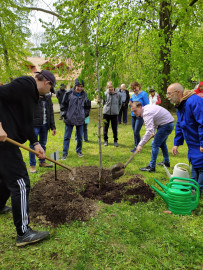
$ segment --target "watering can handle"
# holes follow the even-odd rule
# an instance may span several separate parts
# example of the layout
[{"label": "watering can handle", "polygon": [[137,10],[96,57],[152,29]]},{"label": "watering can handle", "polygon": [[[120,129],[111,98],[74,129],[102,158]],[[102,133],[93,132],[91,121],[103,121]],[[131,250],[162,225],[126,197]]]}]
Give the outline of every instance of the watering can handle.
[{"label": "watering can handle", "polygon": [[182,165],[188,167],[190,170],[191,172],[191,168],[188,164],[182,163],[178,163],[174,166],[177,167],[180,165]]},{"label": "watering can handle", "polygon": [[[190,186],[194,188],[195,188],[195,189],[197,193],[195,194],[197,194],[195,202],[196,203],[198,204],[200,194],[199,187],[196,185],[189,183],[184,183],[183,185],[183,182],[176,182],[175,183],[176,184],[180,184],[181,186],[185,185],[183,186]],[[174,183],[174,182],[170,182],[168,185],[168,188],[170,188]],[[190,180],[192,180],[191,178]]]},{"label": "watering can handle", "polygon": [[174,179],[175,180],[182,180],[190,182],[194,182],[192,183],[197,186],[198,187],[199,187],[197,182],[193,179],[178,177],[174,177],[176,176],[172,177],[171,176],[169,183],[172,182],[175,184],[176,183],[178,182],[173,182]]}]

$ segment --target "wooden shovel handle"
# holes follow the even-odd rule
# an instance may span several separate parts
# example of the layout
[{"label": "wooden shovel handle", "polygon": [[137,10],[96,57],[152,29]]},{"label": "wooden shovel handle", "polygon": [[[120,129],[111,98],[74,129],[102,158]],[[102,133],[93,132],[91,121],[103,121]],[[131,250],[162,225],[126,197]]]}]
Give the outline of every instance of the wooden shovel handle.
[{"label": "wooden shovel handle", "polygon": [[[124,165],[124,168],[128,167],[127,166],[138,152],[137,149],[133,154],[127,161]],[[152,139],[150,138],[152,138],[156,135],[154,134],[151,136],[150,137],[147,141],[146,143]]]},{"label": "wooden shovel handle", "polygon": [[[18,142],[7,137],[6,140],[8,142],[24,149],[32,153],[33,153],[38,156],[39,153],[36,151],[23,145],[23,144],[18,143]],[[71,168],[60,163],[56,161],[55,160],[45,156],[45,160],[46,159],[62,167],[67,169],[72,172],[72,169]]]}]

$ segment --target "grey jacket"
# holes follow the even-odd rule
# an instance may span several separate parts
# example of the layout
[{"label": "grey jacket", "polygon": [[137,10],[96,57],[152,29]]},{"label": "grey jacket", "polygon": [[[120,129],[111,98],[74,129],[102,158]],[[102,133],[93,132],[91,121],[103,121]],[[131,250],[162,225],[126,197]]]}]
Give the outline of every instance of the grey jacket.
[{"label": "grey jacket", "polygon": [[105,93],[105,97],[103,110],[103,114],[112,115],[119,115],[119,112],[121,108],[122,104],[121,94],[117,91],[116,91],[112,94],[110,94],[108,90]]}]

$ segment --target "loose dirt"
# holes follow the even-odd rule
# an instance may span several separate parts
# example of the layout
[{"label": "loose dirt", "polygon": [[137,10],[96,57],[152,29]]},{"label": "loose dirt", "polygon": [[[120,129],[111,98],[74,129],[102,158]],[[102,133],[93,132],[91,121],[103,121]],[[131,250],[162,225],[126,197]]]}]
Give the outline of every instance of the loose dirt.
[{"label": "loose dirt", "polygon": [[88,220],[99,211],[98,200],[108,204],[118,203],[122,201],[127,201],[131,204],[134,204],[138,202],[146,202],[154,199],[154,194],[149,186],[141,179],[140,175],[135,175],[125,183],[116,182],[112,178],[110,170],[106,169],[103,169],[102,174],[102,185],[99,186],[98,180],[99,178],[99,170],[97,166],[88,166],[86,167],[81,167],[75,168],[74,181],[68,170],[61,170],[57,171],[57,179],[56,181],[54,171],[52,171],[42,175],[40,180],[32,187],[30,198],[30,214],[31,220],[38,223],[55,227],[60,224],[70,223],[75,220],[85,221]]}]

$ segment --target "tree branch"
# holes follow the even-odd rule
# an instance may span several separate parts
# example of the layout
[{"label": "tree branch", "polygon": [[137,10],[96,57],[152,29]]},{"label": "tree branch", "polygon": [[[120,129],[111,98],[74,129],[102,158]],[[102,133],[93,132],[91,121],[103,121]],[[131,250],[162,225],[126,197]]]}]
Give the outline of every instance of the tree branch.
[{"label": "tree branch", "polygon": [[190,4],[189,5],[189,6],[193,6],[198,0],[192,0]]},{"label": "tree branch", "polygon": [[50,14],[57,17],[60,17],[59,14],[55,13],[55,12],[40,8],[36,7],[24,7],[24,8],[32,10],[35,10]]}]

